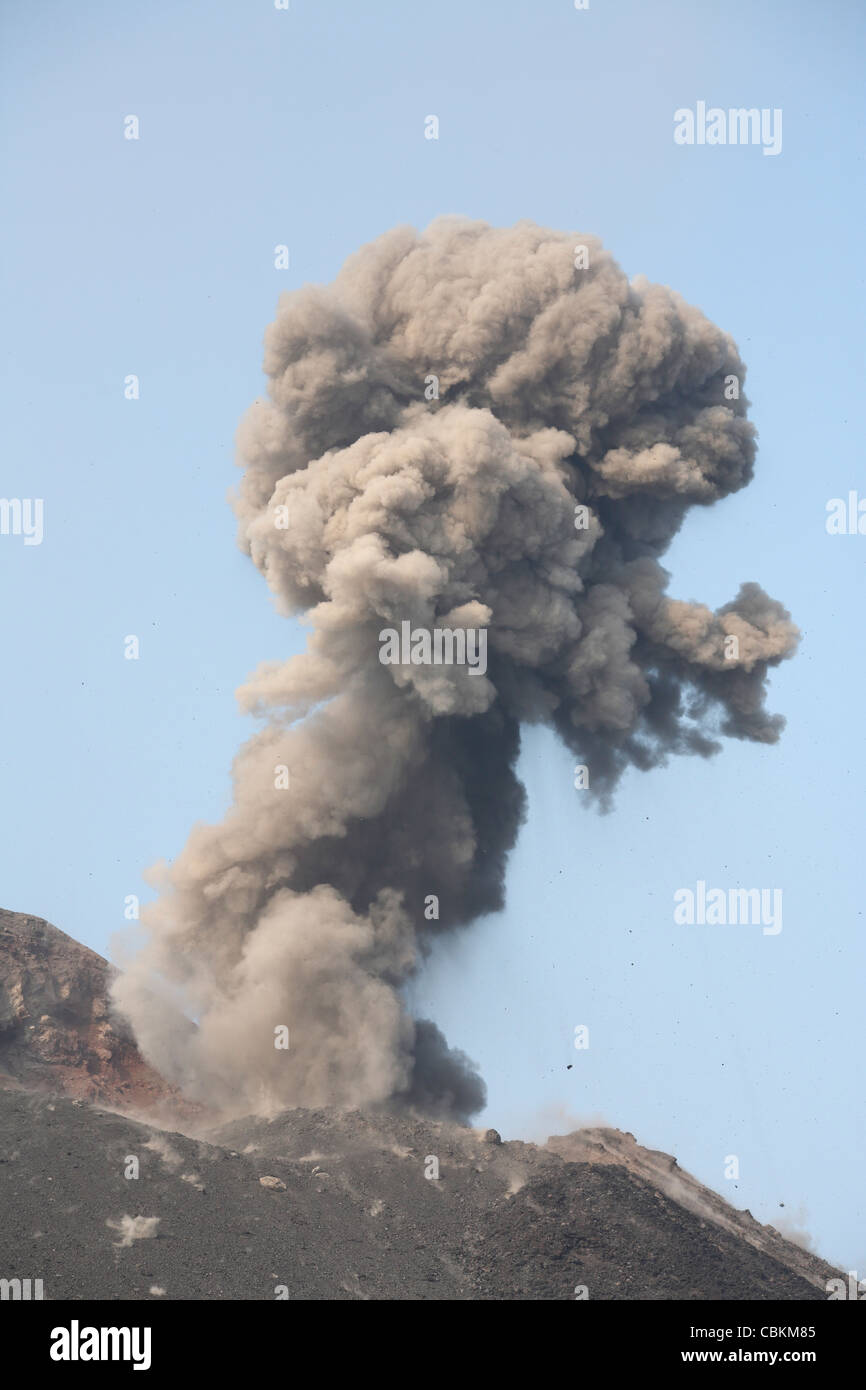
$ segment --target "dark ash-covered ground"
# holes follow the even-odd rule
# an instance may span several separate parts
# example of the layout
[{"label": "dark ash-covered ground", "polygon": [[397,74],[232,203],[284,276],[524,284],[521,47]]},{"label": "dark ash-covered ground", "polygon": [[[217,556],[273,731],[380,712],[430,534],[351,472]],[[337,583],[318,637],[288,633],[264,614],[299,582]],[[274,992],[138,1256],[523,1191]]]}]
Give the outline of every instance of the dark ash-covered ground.
[{"label": "dark ash-covered ground", "polygon": [[289,1110],[271,1120],[245,1119],[218,1128],[201,1106],[192,1105],[148,1066],[108,1003],[109,963],[40,918],[0,911],[0,1280],[41,1279],[46,1300],[174,1299],[178,1300],[343,1299],[572,1299],[581,1285],[590,1299],[823,1299],[834,1270],[697,1183],[668,1156],[647,1150],[617,1130],[582,1130],[541,1147],[419,1117],[410,1111]]},{"label": "dark ash-covered ground", "polygon": [[[483,1133],[387,1112],[289,1111],[270,1121],[245,1119],[195,1140],[65,1097],[0,1089],[0,1277],[42,1278],[46,1299],[275,1299],[282,1285],[292,1300],[574,1299],[576,1286],[585,1284],[590,1299],[826,1299],[825,1282],[837,1272],[700,1186],[667,1157],[639,1148],[631,1137],[612,1130],[582,1131],[544,1147],[485,1138]],[[158,1218],[151,1234],[124,1243],[124,1218]],[[139,1179],[124,1178],[130,1155],[139,1159]],[[431,1155],[439,1159],[439,1180],[424,1178]],[[262,1186],[261,1177],[277,1178],[284,1188]]]}]

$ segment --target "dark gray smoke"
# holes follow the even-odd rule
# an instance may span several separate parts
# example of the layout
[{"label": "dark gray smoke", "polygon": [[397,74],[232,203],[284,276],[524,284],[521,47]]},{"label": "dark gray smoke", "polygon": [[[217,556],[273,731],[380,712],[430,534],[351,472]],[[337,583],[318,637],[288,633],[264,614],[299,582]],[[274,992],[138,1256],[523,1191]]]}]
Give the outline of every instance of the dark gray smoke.
[{"label": "dark gray smoke", "polygon": [[[660,558],[692,505],[707,505],[747,484],[756,450],[742,389],[744,369],[732,339],[667,288],[627,278],[598,242],[522,224],[505,230],[449,217],[423,233],[397,228],[351,257],[331,287],[308,286],[283,298],[265,340],[270,399],[255,402],[239,431],[243,476],[236,503],[242,541],[286,613],[306,610],[311,633],[304,655],[262,665],[240,692],[242,705],[266,720],[234,762],[234,805],[221,825],[196,827],[147,916],[150,942],[116,989],[147,1057],[165,1074],[214,1104],[266,1110],[282,1105],[363,1105],[398,1096],[463,1118],[483,1105],[484,1087],[465,1057],[450,1050],[435,1025],[408,1017],[400,992],[434,938],[502,906],[506,862],[524,813],[525,795],[514,774],[522,721],[548,721],[589,772],[591,791],[604,802],[625,767],[656,767],[672,753],[712,753],[719,733],[773,743],[783,722],[763,708],[767,669],[792,652],[798,635],[785,609],[750,582],[719,612],[669,598]],[[415,629],[484,629],[489,647],[486,675],[459,665],[382,665],[379,633],[406,621]],[[274,1029],[290,1028],[290,1050],[274,1048]],[[178,1005],[199,1022],[192,1032]]]}]

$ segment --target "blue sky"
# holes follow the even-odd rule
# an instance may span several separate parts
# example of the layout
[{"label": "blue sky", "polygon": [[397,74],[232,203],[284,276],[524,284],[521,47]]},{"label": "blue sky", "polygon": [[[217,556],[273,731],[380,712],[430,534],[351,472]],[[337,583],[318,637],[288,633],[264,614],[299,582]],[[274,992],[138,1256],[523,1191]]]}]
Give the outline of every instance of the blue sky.
[{"label": "blue sky", "polygon": [[[2,7],[2,169],[11,211],[4,224],[3,496],[45,499],[45,538],[39,547],[0,536],[3,585],[2,906],[43,915],[105,954],[148,864],[177,853],[195,819],[216,820],[228,804],[230,758],[253,727],[236,713],[233,692],[258,661],[302,649],[304,629],[274,614],[263,581],[236,548],[227,490],[236,480],[232,441],[239,417],[262,387],[261,338],[281,290],[332,277],[351,250],[400,221],[420,226],[448,211],[507,225],[521,218],[601,236],[628,272],[668,283],[733,334],[744,356],[760,451],[755,483],[712,509],[692,513],[667,557],[675,596],[720,604],[751,578],[789,605],[805,636],[798,657],[772,676],[770,704],[790,721],[777,748],[728,744],[719,757],[626,776],[609,816],[590,811],[572,785],[572,760],[548,732],[528,733],[521,762],[532,811],[510,865],[508,909],[444,948],[412,990],[413,1002],[480,1063],[491,1093],[485,1119],[511,1137],[536,1136],[592,1118],[630,1130],[764,1221],[801,1220],[824,1255],[866,1276],[860,1064],[864,953],[860,835],[864,758],[862,620],[865,537],[826,534],[826,501],[866,487],[859,414],[863,377],[863,69],[866,14],[858,0],[807,3],[596,0],[582,13],[568,0],[441,0],[434,6],[292,0],[288,14],[261,0],[59,4]],[[674,925],[672,893],[697,882],[783,888],[784,931]],[[783,110],[783,150],[774,158],[753,147],[677,147],[672,113],[699,102]],[[141,660],[123,660],[123,638],[139,635]],[[275,244],[290,246],[290,269],[274,269]],[[590,1027],[590,1049],[574,1051],[575,1025]],[[140,140],[122,138],[127,114],[140,117]],[[440,140],[424,140],[425,116],[439,116]],[[124,377],[140,377],[140,400],[124,399]],[[741,1161],[737,1185],[723,1176],[729,1154]]]}]

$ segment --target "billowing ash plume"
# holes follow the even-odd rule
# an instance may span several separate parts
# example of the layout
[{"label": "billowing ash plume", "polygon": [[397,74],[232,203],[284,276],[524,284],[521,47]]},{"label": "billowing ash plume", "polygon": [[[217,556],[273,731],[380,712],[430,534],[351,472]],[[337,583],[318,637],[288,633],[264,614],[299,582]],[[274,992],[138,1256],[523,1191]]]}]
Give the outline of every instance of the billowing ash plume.
[{"label": "billowing ash plume", "polygon": [[[719,733],[773,743],[783,722],[763,709],[766,670],[794,650],[797,634],[785,609],[751,582],[718,612],[669,598],[660,559],[690,506],[709,504],[749,482],[756,448],[741,387],[745,371],[732,339],[666,287],[627,279],[598,241],[550,232],[527,222],[505,231],[449,217],[422,234],[399,227],[353,255],[332,285],[285,294],[265,340],[270,399],[253,405],[238,435],[244,473],[236,503],[241,539],[286,613],[306,610],[311,632],[304,655],[262,665],[239,694],[244,707],[266,720],[234,765],[234,805],[221,825],[196,827],[147,916],[150,942],[117,987],[145,1055],[166,1075],[212,1103],[258,1110],[281,1105],[363,1105],[397,1097],[462,1117],[483,1105],[484,1087],[466,1058],[450,1049],[434,1024],[409,1018],[400,991],[434,938],[502,905],[506,859],[524,814],[524,793],[514,774],[522,721],[547,721],[589,770],[591,789],[604,801],[625,767],[652,768],[672,753],[711,753]],[[458,665],[382,664],[379,634],[408,621],[412,629],[485,629],[487,674]],[[279,1024],[290,1028],[289,1051],[273,1047]],[[589,265],[576,269],[575,243],[587,246]]]}]

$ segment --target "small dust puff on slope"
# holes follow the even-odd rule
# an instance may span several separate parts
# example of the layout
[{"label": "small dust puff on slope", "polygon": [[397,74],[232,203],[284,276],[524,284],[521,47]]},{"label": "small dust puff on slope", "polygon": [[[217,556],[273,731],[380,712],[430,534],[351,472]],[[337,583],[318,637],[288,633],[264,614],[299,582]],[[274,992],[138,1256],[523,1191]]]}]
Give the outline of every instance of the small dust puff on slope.
[{"label": "small dust puff on slope", "polygon": [[107,1220],[106,1225],[111,1229],[119,1233],[122,1238],[114,1244],[118,1248],[130,1247],[135,1240],[155,1238],[161,1218],[157,1217],[133,1216],[125,1214],[117,1221]]}]

